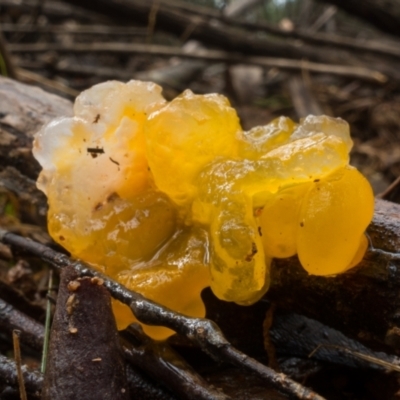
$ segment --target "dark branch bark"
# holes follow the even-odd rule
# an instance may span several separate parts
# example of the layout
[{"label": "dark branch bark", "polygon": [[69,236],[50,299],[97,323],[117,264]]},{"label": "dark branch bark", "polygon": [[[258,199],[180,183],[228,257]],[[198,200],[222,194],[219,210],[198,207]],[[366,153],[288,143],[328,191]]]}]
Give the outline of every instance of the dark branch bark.
[{"label": "dark branch bark", "polygon": [[0,300],[0,326],[11,335],[13,330],[19,330],[21,333],[20,339],[22,343],[26,344],[34,349],[41,351],[44,337],[43,325],[37,322],[16,309],[12,306],[1,299]]},{"label": "dark branch bark", "polygon": [[[305,358],[311,357],[314,359],[354,368],[368,368],[383,371],[390,370],[389,364],[399,368],[399,358],[382,352],[375,352],[358,342],[347,337],[340,332],[316,321],[297,314],[278,314],[273,315],[273,325],[269,332],[270,337],[279,355],[285,355],[291,357],[295,356]],[[381,362],[386,363],[386,368],[382,366]],[[379,363],[374,363],[375,359]]]},{"label": "dark branch bark", "polygon": [[400,3],[396,0],[365,0],[361,1],[357,0],[320,0],[318,1],[328,2],[335,5],[351,14],[352,14],[364,20],[373,25],[382,31],[393,35],[400,36]]},{"label": "dark branch bark", "polygon": [[[18,387],[18,382],[17,371],[15,362],[0,354],[0,379],[2,382],[14,387]],[[31,394],[35,398],[39,398],[41,389],[43,382],[43,376],[39,372],[35,371],[31,371],[26,368],[26,366],[23,366],[23,376],[25,385],[27,392]]]},{"label": "dark branch bark", "polygon": [[194,399],[201,400],[229,400],[229,397],[209,386],[205,380],[199,375],[165,342],[156,342],[152,340],[143,333],[139,325],[135,327],[131,326],[130,333],[137,345],[132,345],[129,341],[124,341],[123,346],[125,356],[133,365],[146,371],[157,382],[162,382],[174,393],[182,400],[190,400]]},{"label": "dark branch bark", "polygon": [[15,289],[6,282],[0,279],[0,287],[1,299],[6,302],[11,304],[14,308],[20,311],[23,310],[26,314],[39,321],[44,319],[45,311],[42,307],[31,303],[21,292]]}]

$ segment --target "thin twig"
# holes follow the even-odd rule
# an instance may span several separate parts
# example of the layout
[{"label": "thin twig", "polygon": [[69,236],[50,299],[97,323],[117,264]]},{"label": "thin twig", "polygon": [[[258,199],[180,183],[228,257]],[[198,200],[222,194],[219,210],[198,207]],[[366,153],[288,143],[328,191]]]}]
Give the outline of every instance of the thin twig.
[{"label": "thin twig", "polygon": [[53,271],[49,270],[48,288],[47,295],[46,309],[45,330],[42,355],[41,368],[41,373],[45,374],[46,368],[46,364],[47,360],[48,350],[50,335],[51,309],[51,301],[50,299],[52,290],[53,280]]},{"label": "thin twig", "polygon": [[308,357],[311,358],[322,348],[332,348],[350,355],[361,360],[384,367],[386,370],[400,372],[400,366],[386,361],[370,355],[361,353],[361,352],[350,349],[342,346],[330,344],[326,344],[322,343],[317,346],[309,355]]},{"label": "thin twig", "polygon": [[12,335],[13,339],[14,356],[15,360],[18,378],[18,383],[20,395],[21,400],[27,400],[27,397],[22,370],[22,363],[21,358],[20,345],[19,341],[20,331],[18,330],[14,330]]},{"label": "thin twig", "polygon": [[54,80],[49,79],[31,71],[26,70],[19,67],[17,70],[20,80],[28,81],[32,81],[41,84],[46,87],[57,91],[72,97],[75,98],[79,93],[79,92],[61,83]]},{"label": "thin twig", "polygon": [[383,199],[387,199],[390,194],[400,185],[400,176],[399,176],[382,192],[376,195],[377,198]]},{"label": "thin twig", "polygon": [[0,229],[0,241],[35,255],[59,269],[69,265],[73,267],[80,276],[96,276],[103,280],[105,286],[114,298],[130,306],[135,315],[141,322],[151,325],[161,325],[169,328],[187,337],[198,344],[204,351],[220,361],[225,361],[237,366],[248,370],[271,383],[276,388],[300,399],[315,400],[324,400],[321,396],[291,379],[282,373],[278,373],[241,352],[229,343],[215,323],[206,319],[188,317],[149,300],[138,293],[129,290],[117,282],[98,272],[81,262],[72,260],[65,255],[57,252],[41,244]]},{"label": "thin twig", "polygon": [[147,34],[147,43],[151,43],[153,38],[155,27],[156,26],[157,14],[159,7],[159,2],[155,1],[152,5],[149,15],[148,21]]},{"label": "thin twig", "polygon": [[1,32],[0,33],[0,54],[4,62],[4,66],[6,70],[5,72],[8,77],[15,79],[17,79],[17,73],[14,64],[12,56],[9,51],[8,46],[9,48],[9,45],[5,40]]}]

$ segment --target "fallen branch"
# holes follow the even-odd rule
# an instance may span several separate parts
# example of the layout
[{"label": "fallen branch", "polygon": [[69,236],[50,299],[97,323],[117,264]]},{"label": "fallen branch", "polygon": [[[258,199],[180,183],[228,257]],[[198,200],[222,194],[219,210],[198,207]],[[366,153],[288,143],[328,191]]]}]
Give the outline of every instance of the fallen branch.
[{"label": "fallen branch", "polygon": [[158,0],[144,2],[140,0],[119,0],[118,2],[110,0],[99,0],[94,3],[89,0],[65,0],[68,2],[112,17],[131,22],[132,19],[143,24],[147,24],[153,5],[157,3],[157,18],[156,27],[176,34],[185,40],[192,38],[214,47],[219,47],[225,50],[236,51],[252,56],[284,57],[293,59],[303,59],[330,64],[340,64],[344,63],[350,66],[367,66],[395,79],[400,79],[397,67],[390,65],[387,59],[375,58],[367,59],[345,50],[332,51],[328,48],[299,42],[298,40],[285,40],[257,35],[252,35],[237,26],[229,26],[219,19],[202,16],[199,12],[182,11]]},{"label": "fallen branch", "polygon": [[334,46],[345,49],[362,52],[369,52],[377,54],[400,57],[400,49],[395,41],[353,39],[355,38],[342,36],[331,33],[318,32],[317,34],[297,29],[287,30],[283,29],[276,25],[266,22],[250,22],[243,19],[228,17],[221,11],[214,8],[201,6],[178,0],[157,0],[161,3],[177,10],[191,13],[206,18],[213,18],[233,27],[243,28],[251,32],[260,31],[286,38],[300,39],[306,42],[323,46]]},{"label": "fallen branch", "polygon": [[186,363],[186,361],[175,352],[171,348],[166,342],[157,342],[152,340],[144,334],[139,324],[128,328],[130,335],[133,335],[133,340],[136,342],[134,346],[128,341],[124,341],[122,346],[125,356],[129,361],[133,365],[144,370],[157,382],[161,382],[182,400],[228,400],[231,398],[212,387]]},{"label": "fallen branch", "polygon": [[44,336],[43,325],[32,319],[16,309],[11,305],[0,299],[0,326],[7,332],[11,334],[13,330],[19,330],[21,334],[20,338],[21,342],[39,351],[42,350]]},{"label": "fallen branch", "polygon": [[333,34],[328,34],[321,32],[317,34],[299,30],[284,30],[275,25],[263,22],[257,22],[257,23],[227,18],[221,19],[228,25],[240,27],[250,31],[262,31],[282,37],[300,39],[305,42],[322,46],[336,47],[349,50],[356,51],[361,53],[366,52],[382,55],[400,57],[400,50],[398,46],[389,42],[373,40],[364,40],[341,36]]},{"label": "fallen branch", "polygon": [[276,313],[273,317],[273,328],[268,330],[270,337],[279,355],[295,356],[302,358],[311,358],[353,368],[374,369],[382,371],[399,370],[400,360],[397,356],[389,355],[382,352],[376,352],[370,349],[358,342],[347,337],[340,332],[316,321],[297,314],[282,314]]},{"label": "fallen branch", "polygon": [[322,397],[282,374],[278,373],[241,352],[231,345],[225,338],[216,324],[209,320],[200,318],[192,318],[173,311],[149,300],[137,293],[129,290],[120,284],[106,276],[92,269],[84,263],[72,260],[68,257],[36,242],[24,238],[0,229],[0,241],[37,256],[59,269],[69,266],[73,268],[79,276],[97,277],[103,280],[106,287],[114,298],[128,305],[138,319],[145,324],[165,326],[194,341],[206,352],[218,360],[227,362],[251,372],[270,383],[278,389],[299,399],[310,400],[322,400]]},{"label": "fallen branch", "polygon": [[383,83],[387,81],[387,77],[382,73],[363,67],[327,64],[312,62],[304,60],[295,60],[284,58],[245,56],[242,54],[216,50],[204,50],[200,49],[195,52],[186,52],[181,49],[168,46],[130,43],[89,43],[59,44],[38,43],[34,44],[14,44],[9,46],[10,51],[16,53],[38,53],[52,51],[63,53],[85,53],[94,52],[98,53],[137,54],[170,57],[178,57],[182,58],[203,60],[211,62],[221,62],[245,64],[271,68],[278,68],[286,70],[299,71],[305,70],[316,73],[325,73]]},{"label": "fallen branch", "polygon": [[333,4],[349,13],[354,15],[368,22],[384,32],[395,35],[400,36],[400,5],[398,0],[365,0],[361,2],[357,0],[348,0],[344,1],[340,0],[318,0],[321,2],[327,2]]},{"label": "fallen branch", "polygon": [[147,35],[147,31],[145,28],[137,27],[112,26],[108,25],[72,25],[68,26],[62,25],[52,25],[38,26],[5,23],[0,25],[0,30],[5,32],[42,33],[67,34],[85,34],[102,35],[119,36],[123,35],[136,36],[143,36]]}]

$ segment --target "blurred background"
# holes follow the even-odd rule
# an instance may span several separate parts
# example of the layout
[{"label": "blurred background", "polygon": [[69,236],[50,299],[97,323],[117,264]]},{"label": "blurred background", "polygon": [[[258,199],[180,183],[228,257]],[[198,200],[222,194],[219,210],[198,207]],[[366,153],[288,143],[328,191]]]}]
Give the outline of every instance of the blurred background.
[{"label": "blurred background", "polygon": [[171,99],[188,87],[197,93],[219,92],[225,94],[239,113],[244,129],[267,123],[277,116],[286,115],[296,120],[310,114],[325,114],[343,118],[350,123],[355,144],[351,161],[368,177],[376,193],[395,202],[400,200],[396,180],[400,173],[400,45],[400,3],[396,0],[342,1],[334,0],[139,0],[0,0],[0,74],[36,85],[72,100],[81,91],[101,81],[112,79],[126,81],[130,79],[150,80],[161,84],[166,99]]}]

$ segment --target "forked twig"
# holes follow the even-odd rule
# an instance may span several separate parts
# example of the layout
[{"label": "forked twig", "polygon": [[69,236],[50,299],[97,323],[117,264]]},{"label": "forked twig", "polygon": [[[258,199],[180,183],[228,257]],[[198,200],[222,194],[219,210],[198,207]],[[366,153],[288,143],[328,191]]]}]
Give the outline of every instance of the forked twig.
[{"label": "forked twig", "polygon": [[59,269],[68,265],[73,267],[78,274],[84,276],[96,276],[102,279],[106,287],[114,298],[130,306],[134,314],[141,322],[151,325],[161,325],[169,328],[197,343],[203,350],[218,360],[228,362],[236,366],[247,370],[266,380],[278,389],[299,399],[310,400],[323,400],[324,398],[281,373],[278,373],[236,349],[224,336],[218,326],[210,320],[201,318],[192,318],[171,310],[147,299],[138,293],[129,290],[122,285],[101,273],[94,270],[80,261],[72,260],[67,256],[57,252],[39,243],[0,229],[0,241],[37,256]]}]

